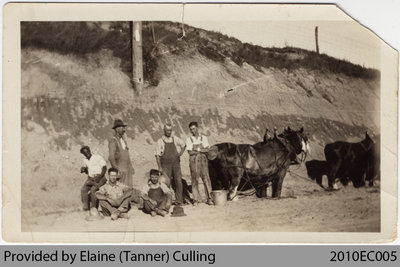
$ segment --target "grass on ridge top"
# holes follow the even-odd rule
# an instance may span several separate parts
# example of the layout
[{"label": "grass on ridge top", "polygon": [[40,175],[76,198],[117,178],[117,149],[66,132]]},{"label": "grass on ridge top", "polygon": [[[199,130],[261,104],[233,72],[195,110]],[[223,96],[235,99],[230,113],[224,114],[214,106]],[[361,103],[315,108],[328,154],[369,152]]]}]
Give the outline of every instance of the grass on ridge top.
[{"label": "grass on ridge top", "polygon": [[[197,52],[214,61],[224,61],[225,58],[229,58],[240,66],[245,62],[251,65],[259,71],[261,67],[268,68],[285,69],[289,70],[301,68],[325,72],[340,73],[353,77],[367,79],[379,79],[379,71],[334,58],[327,55],[292,47],[280,48],[267,48],[242,42],[232,37],[219,33],[184,25],[186,36],[182,38],[181,24],[172,22],[143,22],[143,44],[144,78],[151,86],[158,86],[159,78],[155,75],[158,65],[158,58],[163,56],[160,50],[162,46],[173,53],[178,54]],[[131,27],[129,22],[21,22],[21,48],[33,47],[44,49],[64,54],[76,54],[84,57],[88,53],[95,53],[102,49],[110,49],[116,57],[121,59],[121,69],[130,76],[131,68]],[[154,27],[155,43],[153,39],[152,24]],[[293,59],[292,55],[296,55]]]}]

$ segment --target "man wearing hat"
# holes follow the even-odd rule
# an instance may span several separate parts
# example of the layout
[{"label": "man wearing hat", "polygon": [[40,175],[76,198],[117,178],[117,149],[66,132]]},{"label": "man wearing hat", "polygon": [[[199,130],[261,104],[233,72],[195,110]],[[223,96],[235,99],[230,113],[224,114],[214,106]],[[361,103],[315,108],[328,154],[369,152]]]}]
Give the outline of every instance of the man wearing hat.
[{"label": "man wearing hat", "polygon": [[142,191],[143,193],[142,197],[144,201],[143,209],[146,213],[150,213],[153,216],[160,215],[164,217],[168,213],[171,206],[172,198],[172,194],[168,186],[164,183],[160,181],[161,172],[153,168],[150,172],[150,178],[145,186]]},{"label": "man wearing hat", "polygon": [[106,216],[111,216],[111,220],[116,220],[119,218],[129,218],[127,213],[129,209],[130,202],[132,194],[132,188],[124,184],[119,181],[117,181],[118,177],[118,170],[112,167],[108,171],[109,176],[107,183],[102,186],[96,193],[96,196],[99,200],[99,205],[101,206],[102,214]]},{"label": "man wearing hat", "polygon": [[120,181],[125,184],[131,187],[133,186],[133,179],[132,175],[134,174],[134,169],[132,165],[127,144],[126,129],[127,125],[123,123],[123,121],[119,119],[116,119],[112,128],[115,132],[114,136],[109,140],[109,160],[112,167],[118,170],[120,177]]},{"label": "man wearing hat", "polygon": [[85,157],[84,161],[84,165],[81,169],[81,173],[87,173],[88,177],[81,189],[81,198],[83,205],[83,210],[88,210],[91,208],[97,209],[97,199],[95,195],[96,191],[103,185],[106,183],[105,173],[107,169],[105,160],[100,155],[92,154],[90,149],[88,146],[84,146],[79,150]]}]

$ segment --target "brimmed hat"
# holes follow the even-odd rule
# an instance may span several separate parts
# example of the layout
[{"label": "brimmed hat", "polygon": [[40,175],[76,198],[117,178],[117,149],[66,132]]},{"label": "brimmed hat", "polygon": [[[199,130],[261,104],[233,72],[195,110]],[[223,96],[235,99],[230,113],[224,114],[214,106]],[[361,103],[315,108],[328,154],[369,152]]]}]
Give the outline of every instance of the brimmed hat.
[{"label": "brimmed hat", "polygon": [[127,125],[123,123],[124,122],[120,119],[116,119],[114,122],[114,126],[111,128],[114,129],[118,127],[126,127]]},{"label": "brimmed hat", "polygon": [[174,206],[173,211],[171,214],[171,217],[179,217],[186,216],[186,213],[185,215],[183,207],[179,206]]}]

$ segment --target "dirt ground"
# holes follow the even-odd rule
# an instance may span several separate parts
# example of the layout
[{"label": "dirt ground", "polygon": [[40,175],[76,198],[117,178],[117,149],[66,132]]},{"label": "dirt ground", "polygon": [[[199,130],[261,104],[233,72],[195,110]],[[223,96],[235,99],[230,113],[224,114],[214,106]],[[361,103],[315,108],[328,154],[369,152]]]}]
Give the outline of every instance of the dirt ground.
[{"label": "dirt ground", "polygon": [[[164,218],[160,216],[152,217],[135,208],[129,212],[130,218],[113,221],[108,217],[95,221],[89,221],[85,219],[88,213],[78,210],[53,212],[28,221],[23,221],[23,231],[38,232],[42,231],[71,232],[101,231],[134,232],[156,231],[165,232],[194,232],[211,231],[226,232],[231,231],[258,232],[380,232],[380,189],[378,184],[372,187],[355,188],[351,185],[344,187],[339,187],[338,191],[328,192],[323,189],[307,178],[303,177],[304,170],[293,170],[285,178],[282,196],[279,200],[257,198],[255,195],[242,197],[237,201],[231,201],[223,206],[210,206],[203,204],[196,206],[187,205],[183,207],[187,216],[181,217],[172,217],[168,215]],[[268,188],[268,196],[271,193]]]}]

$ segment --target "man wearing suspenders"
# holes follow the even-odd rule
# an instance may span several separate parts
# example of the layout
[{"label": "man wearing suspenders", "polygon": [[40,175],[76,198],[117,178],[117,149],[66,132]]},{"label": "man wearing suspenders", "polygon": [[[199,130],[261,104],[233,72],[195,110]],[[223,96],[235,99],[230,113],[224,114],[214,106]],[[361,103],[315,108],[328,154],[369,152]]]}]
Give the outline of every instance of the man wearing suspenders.
[{"label": "man wearing suspenders", "polygon": [[120,182],[127,185],[127,186],[132,187],[133,185],[133,179],[134,169],[132,165],[127,144],[126,136],[125,134],[127,125],[123,123],[123,121],[119,119],[115,120],[113,128],[116,134],[109,140],[109,160],[112,167],[118,170],[120,177]]},{"label": "man wearing suspenders", "polygon": [[207,137],[198,133],[198,126],[197,122],[191,122],[189,125],[189,129],[192,135],[188,137],[186,141],[186,147],[190,157],[189,161],[192,181],[192,187],[193,197],[196,204],[201,201],[201,194],[199,188],[199,179],[202,179],[205,189],[206,199],[207,197],[206,203],[211,206],[213,203],[211,195],[212,188],[208,170],[208,161],[205,153],[209,152],[209,145]]},{"label": "man wearing suspenders", "polygon": [[183,193],[182,176],[180,164],[180,156],[184,153],[185,149],[185,144],[181,139],[177,137],[172,135],[172,127],[169,123],[164,125],[164,135],[157,141],[156,150],[156,155],[155,155],[159,171],[165,173],[173,182],[171,183],[175,192],[175,198],[176,204],[180,205],[183,204]]}]

